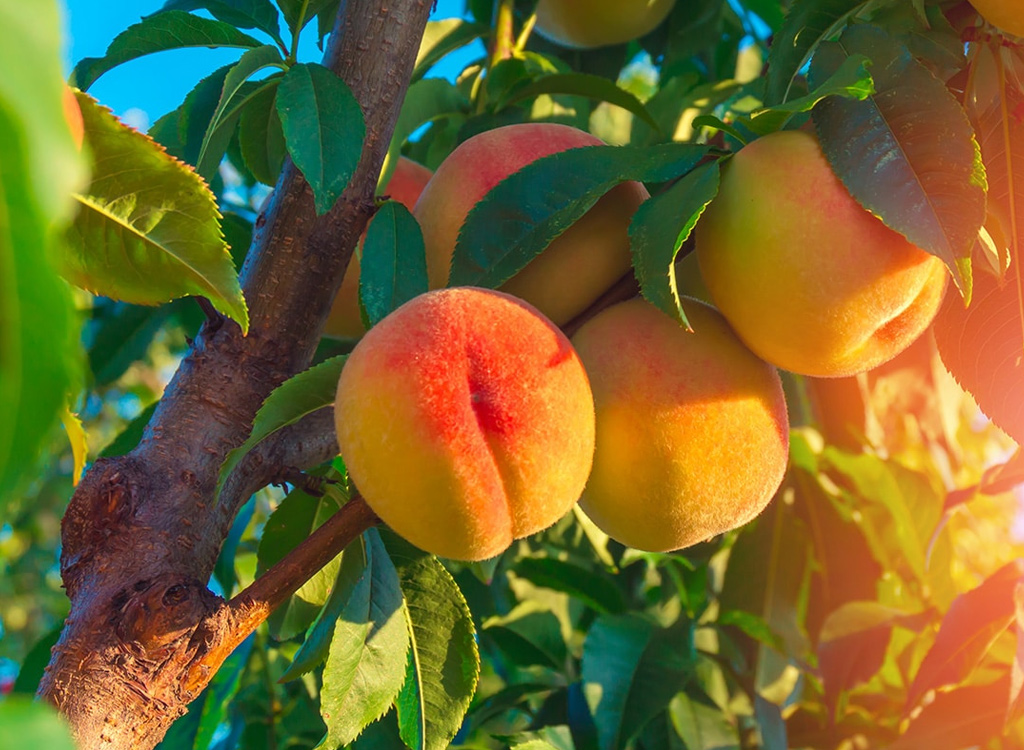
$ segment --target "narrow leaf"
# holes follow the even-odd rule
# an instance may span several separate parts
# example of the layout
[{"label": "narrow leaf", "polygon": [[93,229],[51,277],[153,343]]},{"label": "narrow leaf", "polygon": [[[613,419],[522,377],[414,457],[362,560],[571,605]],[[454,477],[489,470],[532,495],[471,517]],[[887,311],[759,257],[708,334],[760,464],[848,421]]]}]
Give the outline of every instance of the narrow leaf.
[{"label": "narrow leaf", "polygon": [[80,209],[69,237],[69,251],[60,258],[61,273],[75,284],[93,292],[128,302],[153,305],[187,295],[205,296],[220,311],[247,330],[248,317],[234,265],[219,226],[219,214],[213,196],[194,172],[165,153],[152,139],[124,125],[86,95],[80,93],[87,142],[95,160],[91,185],[77,197]]},{"label": "narrow leaf", "polygon": [[1016,649],[1011,667],[1011,673],[1010,690],[1005,722],[1007,727],[1019,720],[1024,713],[1024,583],[1018,582],[1014,592],[1014,623],[1016,631]]},{"label": "narrow leaf", "polygon": [[238,136],[242,155],[246,166],[256,179],[267,185],[275,185],[287,153],[281,121],[275,104],[277,89],[276,84],[261,89],[249,99],[240,115]]},{"label": "narrow leaf", "polygon": [[490,30],[487,25],[469,22],[455,18],[427,22],[418,53],[411,81],[418,81],[440,59],[451,52],[489,34]]},{"label": "narrow leaf", "polygon": [[150,54],[166,50],[193,47],[236,47],[240,48],[259,47],[262,43],[258,40],[237,30],[232,24],[196,16],[180,10],[170,10],[153,14],[119,34],[111,43],[102,58],[84,58],[76,65],[71,77],[72,83],[85,91],[104,73],[125,62]]},{"label": "narrow leaf", "polygon": [[81,418],[65,406],[61,413],[60,418],[69,441],[73,457],[72,485],[77,486],[86,465],[88,453],[88,441]]},{"label": "narrow leaf", "polygon": [[406,207],[395,201],[388,201],[375,214],[367,230],[362,250],[359,293],[361,306],[365,309],[369,325],[374,325],[398,307],[428,289],[428,284],[424,240],[418,223]]},{"label": "narrow leaf", "polygon": [[512,87],[495,105],[497,112],[521,101],[543,95],[562,95],[579,96],[610,103],[626,110],[644,121],[657,131],[661,128],[644,105],[631,93],[621,88],[613,81],[602,76],[580,73],[566,73],[549,75],[534,79],[522,79],[524,83]]},{"label": "narrow leaf", "polygon": [[573,149],[538,159],[500,182],[470,211],[460,232],[452,263],[450,286],[468,285],[496,288],[516,274],[557,237],[582,216],[609,190],[620,182],[631,180],[661,182],[674,179],[690,171],[708,151],[707,147],[688,144],[668,144],[649,148],[596,146]]},{"label": "narrow leaf", "polygon": [[680,301],[676,280],[675,263],[679,250],[690,234],[706,207],[718,192],[720,170],[718,161],[695,168],[663,193],[648,200],[637,210],[629,229],[633,266],[643,297],[688,328],[690,328]]},{"label": "narrow leaf", "polygon": [[312,188],[318,215],[324,214],[331,208],[346,186],[360,158],[365,131],[365,126],[359,104],[343,81],[328,69],[316,64],[297,64],[292,67],[282,80],[278,89],[276,101],[289,154]]},{"label": "narrow leaf", "polygon": [[326,360],[287,380],[271,392],[256,414],[249,438],[240,446],[228,454],[219,473],[215,498],[218,498],[225,482],[231,473],[250,451],[270,436],[310,414],[323,408],[333,408],[339,378],[347,356],[343,355]]},{"label": "narrow leaf", "polygon": [[946,693],[940,693],[910,724],[906,732],[895,742],[888,746],[888,750],[960,750],[964,748],[982,746],[1002,734],[1007,695],[1009,691],[1008,677],[987,685],[966,687]]},{"label": "narrow leaf", "polygon": [[262,30],[283,46],[280,35],[279,16],[278,10],[267,0],[166,0],[161,11],[176,10],[189,11],[201,9],[207,10],[217,19],[241,29],[257,29]]}]

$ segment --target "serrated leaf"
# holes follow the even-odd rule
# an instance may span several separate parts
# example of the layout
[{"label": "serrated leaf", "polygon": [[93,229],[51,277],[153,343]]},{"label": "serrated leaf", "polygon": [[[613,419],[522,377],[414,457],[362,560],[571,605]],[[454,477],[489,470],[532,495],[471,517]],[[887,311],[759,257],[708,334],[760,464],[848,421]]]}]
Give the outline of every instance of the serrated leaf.
[{"label": "serrated leaf", "polygon": [[[326,741],[329,748],[351,743],[367,725],[381,717],[392,704],[405,679],[409,641],[405,608],[397,573],[375,529],[364,534],[365,548],[351,544],[350,549],[353,553],[365,549],[365,556],[345,553],[335,590],[311,632],[311,637],[316,633],[318,624],[325,623],[336,612],[336,622],[324,671],[321,698],[321,713],[328,728]],[[311,667],[316,663],[310,660],[306,663]]]},{"label": "serrated leaf", "polygon": [[[1024,582],[1024,560],[1014,560],[990,576],[979,586],[957,597],[952,603],[944,616],[934,643],[924,658],[908,691],[907,708],[913,708],[927,691],[963,682],[977,666],[996,640],[1013,622],[1016,610],[1014,597],[1019,583]],[[1007,704],[1004,696],[1000,709],[1004,714]]]},{"label": "serrated leaf", "polygon": [[359,290],[360,302],[366,313],[369,325],[374,325],[407,301],[428,290],[428,283],[424,240],[418,223],[406,207],[396,201],[387,201],[375,214],[367,229],[362,250]]},{"label": "serrated leaf", "polygon": [[569,562],[553,558],[539,558],[527,557],[518,561],[513,568],[516,574],[530,581],[535,585],[566,593],[600,613],[620,613],[626,609],[624,597],[618,587],[603,573],[591,571]]},{"label": "serrated leaf", "polygon": [[692,624],[684,618],[668,629],[658,627],[649,620],[635,613],[602,616],[591,626],[584,643],[581,670],[584,694],[595,721],[600,750],[617,750],[626,746],[648,721],[666,708],[672,699],[693,675],[696,654],[692,641],[693,635]]},{"label": "serrated leaf", "polygon": [[543,95],[562,95],[579,96],[612,104],[622,108],[644,121],[656,131],[660,131],[660,126],[636,96],[620,87],[613,81],[605,77],[582,73],[565,73],[544,76],[512,86],[494,105],[498,111],[521,101]]},{"label": "serrated leaf", "polygon": [[1008,689],[1008,677],[987,685],[966,687],[946,693],[941,693],[915,717],[904,734],[895,742],[887,746],[889,750],[961,750],[966,747],[982,746],[1002,733]]},{"label": "serrated leaf", "polygon": [[857,12],[865,4],[865,0],[795,0],[779,31],[773,38],[769,55],[765,86],[764,102],[768,107],[788,101],[793,88],[794,80],[810,59],[819,44]]},{"label": "serrated leaf", "polygon": [[563,232],[590,209],[604,194],[618,183],[630,180],[657,182],[669,181],[689,172],[708,151],[707,147],[689,144],[667,144],[645,148],[597,146],[572,149],[538,159],[502,181],[471,209],[460,231],[453,258],[449,285],[454,286],[468,285],[495,288],[514,276]]},{"label": "serrated leaf", "polygon": [[267,397],[256,414],[249,437],[243,444],[228,454],[219,472],[215,498],[218,498],[225,482],[234,469],[250,451],[270,436],[316,411],[326,408],[333,408],[339,378],[347,356],[343,355],[322,362],[292,377],[273,390]]},{"label": "serrated leaf", "polygon": [[129,27],[114,38],[102,58],[85,58],[78,62],[71,75],[72,83],[84,91],[88,89],[101,75],[119,65],[142,56],[166,50],[193,47],[233,47],[240,48],[259,47],[263,42],[239,31],[232,25],[222,21],[196,16],[180,10],[170,10],[156,13]]},{"label": "serrated leaf", "polygon": [[405,681],[395,702],[402,739],[411,750],[444,750],[461,726],[476,688],[480,666],[471,613],[456,583],[436,558],[418,550],[391,533],[381,534],[398,572],[406,605],[411,646]]},{"label": "serrated leaf", "polygon": [[68,236],[68,252],[58,258],[62,274],[73,283],[95,293],[137,304],[157,304],[188,295],[206,296],[216,309],[237,322],[244,332],[248,327],[247,310],[236,272],[219,227],[220,216],[212,194],[192,170],[167,155],[152,139],[122,124],[87,95],[79,94],[85,125],[87,143],[94,156],[92,183],[78,196],[79,212]]},{"label": "serrated leaf", "polygon": [[275,185],[287,153],[282,126],[275,104],[277,84],[262,89],[250,98],[241,113],[239,123],[239,140],[243,158],[246,166],[257,180],[268,185]]},{"label": "serrated leaf", "polygon": [[489,26],[456,18],[428,21],[423,35],[411,78],[414,82],[419,80],[436,62],[449,53],[478,39],[486,37],[490,32]]},{"label": "serrated leaf", "polygon": [[76,487],[86,466],[88,452],[88,443],[86,433],[81,418],[66,406],[61,411],[60,418],[71,447],[73,458],[72,484]]},{"label": "serrated leaf", "polygon": [[264,31],[283,47],[283,42],[280,37],[279,14],[276,8],[267,0],[166,0],[161,11],[173,10],[190,11],[200,9],[208,10],[215,18],[238,28],[250,29],[254,28]]},{"label": "serrated leaf", "polygon": [[718,192],[720,169],[718,160],[695,168],[663,193],[649,199],[638,209],[629,227],[630,242],[634,271],[644,297],[659,309],[689,328],[689,324],[679,298],[676,280],[675,263],[679,250],[690,234],[706,207]]},{"label": "serrated leaf", "polygon": [[80,379],[79,323],[73,313],[70,291],[52,268],[48,255],[61,250],[60,231],[70,219],[74,206],[70,193],[82,184],[85,164],[74,145],[63,111],[64,84],[61,69],[59,12],[54,0],[34,4],[29,14],[20,4],[0,4],[0,69],[10,72],[0,78],[0,415],[0,512],[36,467],[40,451],[56,427],[61,408]]},{"label": "serrated leaf", "polygon": [[964,110],[941,81],[910,55],[909,51],[879,27],[860,25],[848,28],[837,42],[824,43],[811,63],[810,80],[812,87],[828,78],[851,55],[863,55],[871,59],[876,94],[862,101],[833,97],[820,102],[813,113],[821,146],[835,173],[858,202],[914,244],[946,261],[965,299],[970,297],[969,257],[984,218],[986,184],[980,149]]},{"label": "serrated leaf", "polygon": [[318,64],[297,64],[283,77],[277,91],[276,104],[289,154],[312,188],[317,214],[321,215],[329,211],[348,183],[361,155],[365,126],[359,105],[348,87],[336,74]]},{"label": "serrated leaf", "polygon": [[280,8],[293,35],[297,34],[327,6],[332,4],[331,0],[275,0],[276,4]]}]

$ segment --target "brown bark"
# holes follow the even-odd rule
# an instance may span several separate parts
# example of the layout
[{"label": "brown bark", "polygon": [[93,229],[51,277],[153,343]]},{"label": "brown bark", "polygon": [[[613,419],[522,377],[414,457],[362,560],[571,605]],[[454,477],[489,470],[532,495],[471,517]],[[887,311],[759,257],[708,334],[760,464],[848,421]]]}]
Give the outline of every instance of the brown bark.
[{"label": "brown bark", "polygon": [[173,379],[139,446],[127,456],[97,461],[72,496],[62,527],[62,575],[72,608],[39,692],[57,705],[69,721],[81,748],[152,748],[207,682],[228,653],[286,596],[376,519],[361,500],[354,500],[265,577],[227,604],[206,589],[220,548],[240,504],[287,466],[310,467],[336,453],[329,420],[320,414],[288,430],[286,435],[250,456],[231,477],[217,504],[213,497],[218,471],[228,451],[245,441],[257,408],[276,385],[308,366],[321,329],[356,242],[373,210],[373,193],[431,6],[431,0],[344,0],[323,64],[344,78],[363,108],[368,133],[359,165],[342,197],[326,216],[316,217],[310,187],[290,162],[286,165],[266,213],[262,215],[242,274],[242,287],[250,308],[250,332],[244,338],[234,323],[214,321],[204,326]]}]

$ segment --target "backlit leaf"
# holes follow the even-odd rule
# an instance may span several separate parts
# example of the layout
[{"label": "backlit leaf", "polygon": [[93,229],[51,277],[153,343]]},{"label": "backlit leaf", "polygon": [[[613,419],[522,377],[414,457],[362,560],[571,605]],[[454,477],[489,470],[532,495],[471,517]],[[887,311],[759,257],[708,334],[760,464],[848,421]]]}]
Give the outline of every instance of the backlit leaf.
[{"label": "backlit leaf", "polygon": [[65,406],[61,413],[61,421],[69,441],[73,457],[72,484],[77,485],[84,471],[88,455],[88,439],[81,418],[76,414],[72,412]]},{"label": "backlit leaf", "polygon": [[428,22],[423,35],[420,48],[418,52],[412,77],[414,82],[422,78],[431,66],[447,54],[480,38],[486,37],[490,32],[489,27],[483,24],[473,23],[456,18],[451,18]]},{"label": "backlit leaf", "polygon": [[962,750],[967,747],[982,746],[1001,734],[1009,689],[1008,677],[987,685],[966,687],[946,693],[941,693],[915,717],[904,734],[895,742],[888,746],[888,750]]}]

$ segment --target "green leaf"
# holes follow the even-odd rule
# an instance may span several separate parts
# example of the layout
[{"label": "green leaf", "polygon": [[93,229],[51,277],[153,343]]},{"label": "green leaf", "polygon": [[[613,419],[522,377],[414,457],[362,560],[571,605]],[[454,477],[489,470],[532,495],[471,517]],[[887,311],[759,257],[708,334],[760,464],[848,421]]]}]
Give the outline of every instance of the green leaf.
[{"label": "green leaf", "polygon": [[662,182],[674,179],[690,171],[708,151],[708,147],[689,144],[668,144],[649,148],[596,146],[568,150],[539,159],[503,180],[470,211],[460,232],[453,259],[449,285],[454,286],[468,285],[495,288],[514,276],[557,237],[582,216],[609,190],[620,182],[631,180]]},{"label": "green leaf", "polygon": [[243,158],[246,166],[257,180],[267,185],[274,185],[282,168],[287,151],[281,122],[276,106],[277,83],[261,89],[250,98],[241,112],[239,123],[239,140]]},{"label": "green leaf", "polygon": [[31,648],[28,653],[22,661],[16,680],[11,691],[14,694],[21,694],[31,697],[35,695],[52,655],[51,648],[56,645],[63,630],[63,621],[59,626],[42,636]]},{"label": "green leaf", "polygon": [[97,386],[108,385],[122,376],[132,364],[144,357],[153,339],[171,313],[170,306],[147,307],[115,302],[106,304],[96,304],[93,309],[93,319],[87,329],[88,362]]},{"label": "green leaf", "polygon": [[418,81],[436,62],[449,53],[477,39],[486,37],[490,32],[489,26],[482,24],[469,22],[455,18],[429,21],[426,26],[416,60],[411,80]]},{"label": "green leaf", "polygon": [[249,438],[240,446],[228,454],[219,472],[215,498],[218,498],[227,478],[247,454],[268,437],[314,412],[326,408],[333,408],[339,378],[347,356],[343,355],[322,362],[298,374],[284,382],[270,393],[256,414]]},{"label": "green leaf", "polygon": [[703,694],[693,695],[688,692],[682,692],[671,699],[669,706],[669,715],[672,725],[679,737],[683,740],[685,748],[717,748],[730,749],[739,747],[739,738],[737,729],[720,707]]},{"label": "green leaf", "polygon": [[79,94],[85,125],[87,143],[96,160],[90,186],[77,197],[80,209],[69,235],[69,249],[60,259],[61,274],[77,285],[95,293],[138,304],[157,304],[188,295],[206,296],[216,309],[237,322],[245,332],[248,327],[248,314],[235,269],[219,227],[219,215],[213,195],[191,170],[167,155],[152,139],[122,124],[87,95]]},{"label": "green leaf", "polygon": [[10,696],[0,703],[0,725],[5,729],[0,736],[0,750],[21,750],[28,747],[43,748],[47,750],[75,750],[76,746],[68,726],[54,707],[47,703],[22,696]]},{"label": "green leaf", "polygon": [[769,56],[765,87],[764,103],[769,107],[787,101],[793,88],[795,79],[807,63],[819,45],[858,11],[865,4],[865,0],[795,0],[779,32],[774,36]]},{"label": "green leaf", "polygon": [[581,669],[584,693],[595,723],[601,750],[617,750],[626,746],[652,718],[665,709],[673,698],[693,675],[696,654],[693,644],[693,624],[683,618],[670,628],[660,628],[635,612],[622,615],[602,616],[591,626],[584,643]]},{"label": "green leaf", "polygon": [[679,298],[676,279],[675,262],[679,249],[689,236],[706,207],[718,192],[720,169],[718,160],[695,168],[664,192],[647,200],[635,213],[629,229],[631,250],[635,272],[643,296],[659,309],[689,328],[689,324]]},{"label": "green leaf", "polygon": [[513,569],[520,576],[539,586],[566,593],[600,613],[618,613],[624,611],[626,607],[624,597],[618,587],[603,573],[591,571],[569,562],[553,558],[526,557],[517,561]]},{"label": "green leaf", "polygon": [[528,601],[521,604],[507,615],[490,617],[483,625],[483,632],[508,656],[509,662],[517,667],[540,665],[557,670],[564,669],[567,656],[567,647],[562,634],[560,622],[554,613],[537,602]]},{"label": "green leaf", "polygon": [[418,223],[406,207],[395,201],[388,201],[377,211],[367,229],[362,251],[359,288],[360,302],[367,315],[369,326],[374,325],[407,301],[428,290],[428,283],[424,240]]},{"label": "green leaf", "polygon": [[127,454],[137,446],[141,439],[145,429],[154,414],[159,403],[158,401],[151,404],[130,422],[111,442],[99,455],[104,458]]},{"label": "green leaf", "polygon": [[208,10],[216,19],[243,29],[255,28],[264,31],[280,45],[284,46],[280,36],[279,14],[276,8],[267,0],[166,0],[161,11],[174,10],[190,11],[200,9]]},{"label": "green leaf", "polygon": [[333,4],[330,0],[275,0],[276,4],[280,8],[293,35],[295,35],[318,15],[324,8]]},{"label": "green leaf", "polygon": [[848,28],[837,42],[823,43],[811,64],[810,81],[813,86],[831,76],[850,55],[864,55],[871,59],[876,93],[863,101],[832,97],[819,103],[813,114],[822,148],[831,165],[851,194],[867,209],[919,247],[945,260],[965,298],[970,298],[969,258],[985,216],[986,182],[980,148],[966,114],[949,90],[902,46],[879,27],[860,25]]},{"label": "green leaf", "polygon": [[47,256],[62,250],[61,230],[70,219],[74,204],[70,195],[83,182],[84,164],[74,145],[63,112],[64,86],[61,67],[60,21],[56,2],[45,0],[32,6],[30,14],[19,4],[0,4],[0,69],[9,73],[0,77],[0,415],[0,512],[36,467],[40,451],[57,425],[59,412],[81,378],[79,332],[68,287],[56,274]]},{"label": "green leaf", "polygon": [[444,750],[459,730],[476,688],[480,667],[472,616],[458,586],[436,558],[418,550],[389,532],[382,535],[398,572],[405,600],[411,644],[405,682],[395,702],[402,739],[411,750]]},{"label": "green leaf", "polygon": [[338,582],[323,613],[336,606],[337,618],[324,671],[321,698],[321,713],[328,728],[326,743],[331,748],[351,743],[367,725],[381,717],[389,708],[405,681],[409,638],[406,622],[407,617],[397,573],[375,529],[365,533],[365,556],[356,554],[362,548],[353,544],[344,554]]},{"label": "green leaf", "polygon": [[613,81],[601,76],[579,73],[565,73],[540,77],[512,87],[495,105],[496,112],[515,103],[541,95],[564,95],[579,96],[610,103],[626,110],[643,120],[656,130],[660,130],[659,125],[646,108],[633,94],[621,88]]},{"label": "green leaf", "polygon": [[234,129],[234,124],[246,104],[262,90],[275,88],[274,84],[265,80],[256,85],[243,88],[248,79],[259,71],[269,67],[285,68],[280,52],[274,45],[264,45],[245,52],[239,60],[226,74],[218,103],[205,132],[196,162],[199,173],[205,176],[212,173],[220,163]]},{"label": "green leaf", "polygon": [[282,79],[277,92],[276,104],[289,154],[312,188],[318,215],[326,213],[334,204],[348,183],[361,155],[365,126],[359,105],[345,83],[328,69],[316,64],[296,64]]},{"label": "green leaf", "polygon": [[234,47],[241,48],[258,47],[262,44],[259,40],[239,31],[229,23],[196,16],[180,10],[170,10],[156,13],[131,26],[112,40],[102,58],[83,58],[74,68],[71,78],[72,84],[86,91],[101,75],[119,65],[142,56],[166,50],[193,47]]}]

